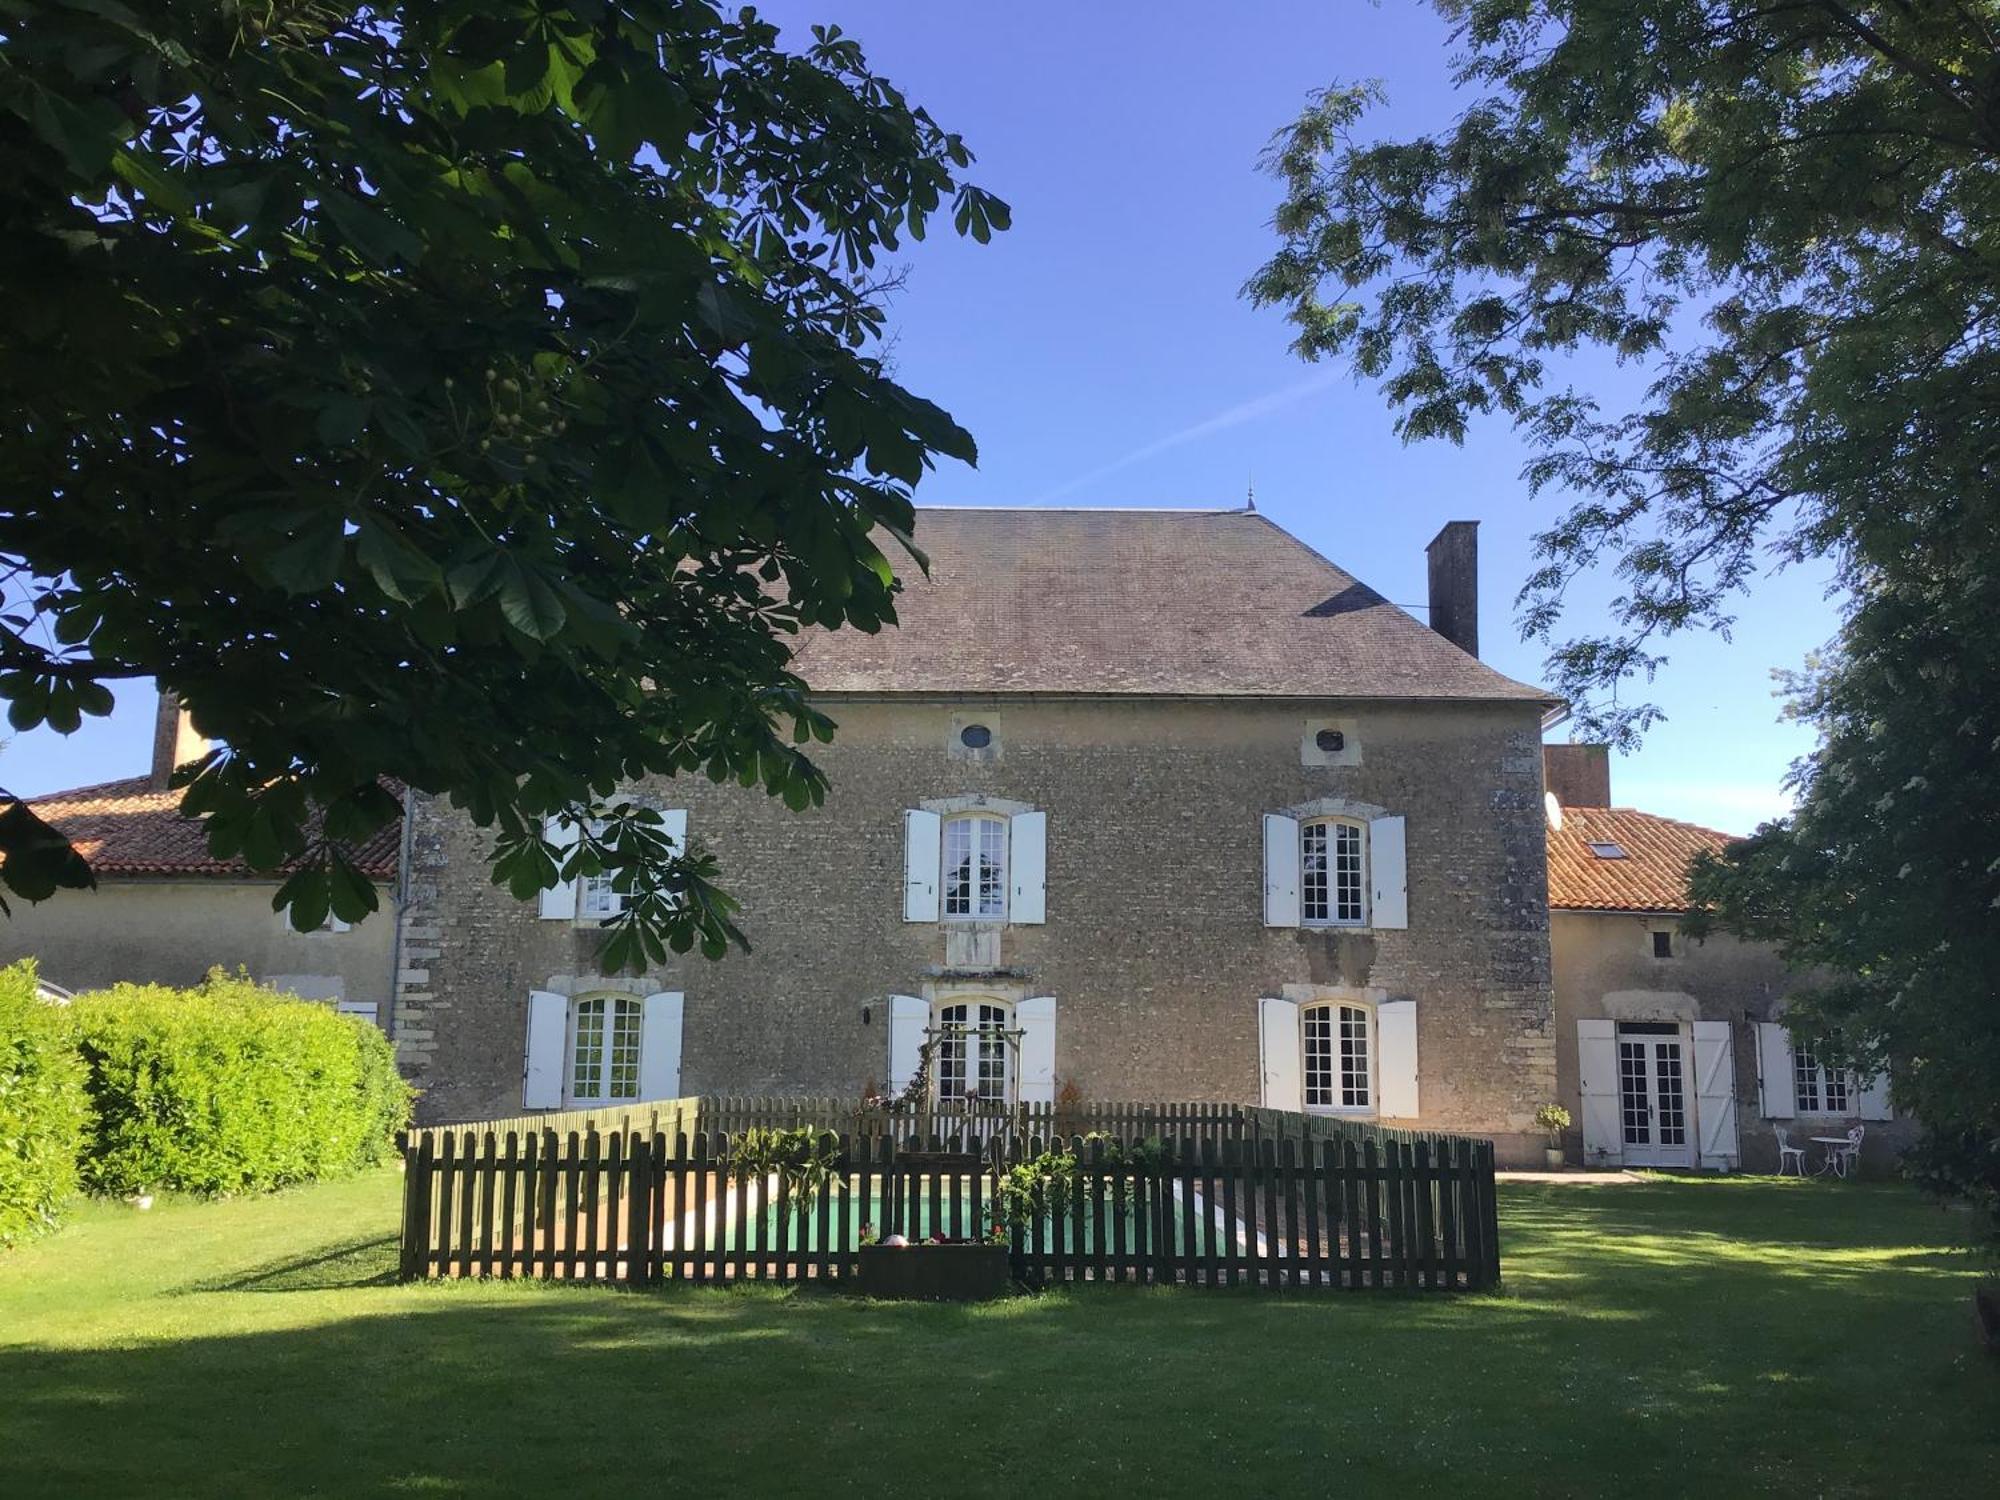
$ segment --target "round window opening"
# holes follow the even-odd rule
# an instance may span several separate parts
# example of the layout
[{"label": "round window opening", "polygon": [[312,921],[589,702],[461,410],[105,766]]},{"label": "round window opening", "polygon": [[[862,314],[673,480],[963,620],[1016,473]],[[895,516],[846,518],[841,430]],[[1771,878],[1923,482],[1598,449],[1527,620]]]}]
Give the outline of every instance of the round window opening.
[{"label": "round window opening", "polygon": [[1315,736],[1316,747],[1323,753],[1340,753],[1344,748],[1344,732],[1334,729],[1321,729]]},{"label": "round window opening", "polygon": [[978,750],[988,748],[992,741],[992,732],[988,726],[981,724],[971,724],[963,727],[959,737],[962,745],[969,749]]}]

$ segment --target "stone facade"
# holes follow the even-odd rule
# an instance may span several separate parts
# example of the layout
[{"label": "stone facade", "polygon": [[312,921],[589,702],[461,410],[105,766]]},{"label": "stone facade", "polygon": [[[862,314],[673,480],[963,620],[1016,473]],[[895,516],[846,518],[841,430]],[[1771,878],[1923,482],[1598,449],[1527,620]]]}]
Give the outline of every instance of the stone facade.
[{"label": "stone facade", "polygon": [[[659,806],[687,808],[689,835],[718,854],[753,949],[712,963],[694,955],[608,985],[594,978],[600,935],[591,921],[545,920],[489,882],[483,834],[438,802],[415,802],[397,1041],[428,1120],[466,1119],[520,1111],[529,991],[682,991],[681,1092],[855,1094],[888,1078],[889,996],[1056,997],[1055,1073],[1093,1099],[1258,1100],[1260,996],[1388,996],[1415,1001],[1420,1114],[1408,1124],[1494,1135],[1506,1160],[1540,1151],[1529,1116],[1557,1090],[1537,701],[1453,702],[890,697],[823,697],[840,733],[816,753],[833,786],[825,807],[798,815],[759,793],[696,779],[642,788]],[[1263,925],[1262,817],[1330,798],[1376,806],[1406,819],[1408,928],[1332,931]],[[971,934],[904,920],[904,810],[969,798],[998,799],[1046,814],[1046,921]],[[991,728],[992,745],[968,754],[957,733],[969,721]],[[1314,725],[1343,725],[1341,751],[1314,750]]]},{"label": "stone facade", "polygon": [[[1797,981],[1772,946],[1716,934],[1698,942],[1680,935],[1678,914],[1558,910],[1551,913],[1558,1097],[1576,1121],[1565,1144],[1572,1160],[1582,1160],[1578,1020],[1599,1018],[1616,1022],[1726,1022],[1730,1030],[1741,1168],[1755,1172],[1773,1172],[1779,1166],[1774,1124],[1783,1123],[1794,1145],[1806,1145],[1813,1136],[1842,1133],[1856,1117],[1852,1109],[1835,1115],[1804,1114],[1776,1123],[1762,1113],[1757,1023],[1781,1021],[1785,996]],[[1913,1121],[1867,1121],[1863,1168],[1886,1172],[1914,1132]],[[1654,933],[1666,933],[1670,956],[1656,957]],[[1820,1147],[1808,1146],[1814,1166],[1819,1162]]]}]

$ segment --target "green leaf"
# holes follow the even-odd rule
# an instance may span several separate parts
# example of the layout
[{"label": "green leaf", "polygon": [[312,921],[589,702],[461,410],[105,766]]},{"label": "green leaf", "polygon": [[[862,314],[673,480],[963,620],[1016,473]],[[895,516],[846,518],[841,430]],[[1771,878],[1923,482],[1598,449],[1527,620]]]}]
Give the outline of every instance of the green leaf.
[{"label": "green leaf", "polygon": [[339,575],[345,552],[344,528],[338,516],[315,519],[296,534],[293,540],[271,553],[264,564],[273,581],[288,593],[296,595],[320,592],[332,586]]},{"label": "green leaf", "polygon": [[552,638],[561,630],[568,614],[559,595],[538,573],[510,559],[499,588],[500,605],[504,616],[513,627],[534,639],[544,641]]},{"label": "green leaf", "polygon": [[442,571],[433,560],[415,548],[387,520],[368,514],[359,522],[356,538],[358,560],[385,594],[401,603],[413,603],[442,584]]},{"label": "green leaf", "polygon": [[380,265],[389,265],[399,260],[414,263],[421,258],[423,247],[418,237],[405,227],[371,206],[337,189],[326,193],[320,203],[344,240],[364,259]]},{"label": "green leaf", "polygon": [[62,152],[75,174],[95,184],[107,170],[119,145],[131,132],[130,120],[108,100],[95,100],[81,106],[64,97],[36,89],[31,114],[38,134]]},{"label": "green leaf", "polygon": [[330,446],[343,447],[355,441],[366,427],[369,409],[367,402],[353,395],[344,393],[336,395],[321,407],[315,423],[315,430],[321,440]]},{"label": "green leaf", "polygon": [[134,189],[151,205],[173,216],[185,216],[194,212],[194,201],[182,174],[170,170],[150,153],[120,147],[113,158],[112,165],[116,175]]}]

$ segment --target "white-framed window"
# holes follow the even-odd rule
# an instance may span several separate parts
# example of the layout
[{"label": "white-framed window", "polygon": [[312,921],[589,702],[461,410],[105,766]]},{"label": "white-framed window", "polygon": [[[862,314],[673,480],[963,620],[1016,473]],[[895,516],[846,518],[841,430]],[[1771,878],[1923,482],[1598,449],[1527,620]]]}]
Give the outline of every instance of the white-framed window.
[{"label": "white-framed window", "polygon": [[597,995],[573,1000],[570,1009],[567,1080],[568,1102],[579,1107],[608,1104],[639,1099],[643,1013],[640,999],[621,995]]},{"label": "white-framed window", "polygon": [[942,913],[945,919],[1003,921],[1007,911],[1008,821],[1002,817],[981,812],[948,816],[943,820]]},{"label": "white-framed window", "polygon": [[1373,1014],[1367,1006],[1341,1002],[1303,1005],[1299,1011],[1302,1031],[1303,1103],[1308,1112],[1370,1112],[1375,1106]]},{"label": "white-framed window", "polygon": [[1304,925],[1360,926],[1366,923],[1366,825],[1358,820],[1336,817],[1310,819],[1300,824],[1300,919]]},{"label": "white-framed window", "polygon": [[1000,1001],[987,999],[947,1003],[936,1008],[934,1023],[939,1035],[934,1071],[939,1102],[975,1100],[983,1104],[1004,1104],[1008,1101],[1012,1050],[1006,1033],[1012,1024],[1011,1008]]},{"label": "white-framed window", "polygon": [[1808,1047],[1794,1040],[1792,1045],[1795,1106],[1799,1114],[1844,1116],[1852,1112],[1856,1090],[1851,1072],[1843,1069],[1831,1069],[1818,1062]]},{"label": "white-framed window", "polygon": [[[577,888],[577,917],[586,919],[601,920],[616,916],[623,910],[624,896],[614,888],[614,875],[609,871],[602,871],[596,874],[581,876]],[[593,838],[600,838],[608,825],[604,820],[592,820],[589,831]]]}]

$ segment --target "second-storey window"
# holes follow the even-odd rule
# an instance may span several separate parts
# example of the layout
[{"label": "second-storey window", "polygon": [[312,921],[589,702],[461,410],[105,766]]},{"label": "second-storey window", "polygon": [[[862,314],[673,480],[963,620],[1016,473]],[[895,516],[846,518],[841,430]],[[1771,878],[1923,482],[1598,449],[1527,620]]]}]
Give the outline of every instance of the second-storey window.
[{"label": "second-storey window", "polygon": [[[608,870],[597,874],[584,876],[579,881],[577,895],[577,913],[580,917],[602,919],[618,915],[623,910],[623,896],[614,888],[614,877]],[[608,824],[601,820],[593,820],[590,829],[591,837],[602,837]]]},{"label": "second-storey window", "polygon": [[1002,920],[1006,914],[1007,823],[999,817],[981,815],[948,817],[943,830],[943,915],[948,918]]},{"label": "second-storey window", "polygon": [[1307,1005],[1300,1013],[1303,1030],[1303,1078],[1305,1107],[1310,1110],[1366,1110],[1372,1107],[1370,1013],[1366,1007],[1340,1004]]},{"label": "second-storey window", "polygon": [[1331,925],[1360,925],[1364,920],[1364,832],[1361,824],[1341,819],[1317,819],[1300,825],[1301,876],[1301,917],[1304,922]]}]

